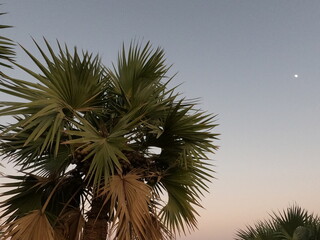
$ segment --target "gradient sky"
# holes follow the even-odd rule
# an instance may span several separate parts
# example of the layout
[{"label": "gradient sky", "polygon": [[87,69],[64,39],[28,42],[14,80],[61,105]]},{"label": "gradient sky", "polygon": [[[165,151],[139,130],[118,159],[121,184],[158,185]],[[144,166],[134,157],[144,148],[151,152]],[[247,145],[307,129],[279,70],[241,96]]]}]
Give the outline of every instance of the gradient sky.
[{"label": "gradient sky", "polygon": [[[205,209],[199,211],[199,230],[186,237],[177,238],[181,240],[226,240],[233,239],[237,230],[257,221],[268,217],[268,213],[282,209],[294,203],[315,213],[320,213],[319,199],[320,165],[320,0],[212,0],[208,1],[200,0],[157,0],[151,1],[139,0],[2,0],[1,11],[6,11],[10,14],[1,17],[1,24],[10,24],[16,27],[1,32],[12,38],[37,55],[31,36],[44,45],[42,41],[43,36],[54,45],[57,39],[72,48],[75,44],[78,48],[101,54],[103,63],[107,66],[116,61],[117,54],[123,42],[127,44],[133,39],[146,41],[150,40],[154,47],[161,46],[166,50],[167,65],[173,64],[171,73],[179,72],[174,80],[175,84],[183,83],[179,91],[189,98],[201,97],[201,108],[218,115],[217,121],[220,125],[215,131],[220,133],[220,150],[213,156],[217,178],[210,186],[210,194],[206,194],[203,204]],[[22,51],[18,50],[18,62],[31,68],[35,67]],[[22,73],[13,70],[12,75],[24,77]]]}]

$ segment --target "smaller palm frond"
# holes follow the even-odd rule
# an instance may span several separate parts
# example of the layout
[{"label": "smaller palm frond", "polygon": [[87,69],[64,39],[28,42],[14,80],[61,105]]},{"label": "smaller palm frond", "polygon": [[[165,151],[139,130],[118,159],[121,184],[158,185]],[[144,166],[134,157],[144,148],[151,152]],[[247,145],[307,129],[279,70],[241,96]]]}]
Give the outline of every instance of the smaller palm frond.
[{"label": "smaller palm frond", "polygon": [[248,226],[246,230],[239,230],[236,235],[237,235],[237,240],[303,240],[320,240],[320,218],[313,214],[308,213],[308,211],[296,205],[293,205],[285,210],[277,213],[273,212],[269,221],[259,222],[253,226]]},{"label": "smaller palm frond", "polygon": [[260,221],[252,227],[253,226],[249,226],[244,230],[239,230],[236,235],[236,240],[279,240],[282,238],[278,238],[278,237],[275,233],[275,231],[273,223],[268,221]]},{"label": "smaller palm frond", "polygon": [[[4,37],[0,35],[0,66],[11,68],[13,67],[8,63],[6,62],[13,62],[14,60],[15,53],[14,48],[15,44],[14,43],[11,39]],[[11,26],[7,25],[2,25],[1,23],[0,28],[1,29],[11,28]],[[0,15],[6,14],[4,13],[0,13]],[[1,74],[1,70],[0,72]]]},{"label": "smaller palm frond", "polygon": [[52,227],[47,218],[46,214],[39,210],[34,210],[10,223],[4,226],[4,231],[1,235],[1,239],[22,240],[44,240],[42,239],[50,240],[54,240],[54,231]]},{"label": "smaller palm frond", "polygon": [[274,213],[273,212],[272,218],[275,223],[277,226],[279,234],[278,235],[284,238],[292,238],[294,234],[298,227],[308,226],[312,225],[312,223],[314,220],[314,216],[310,214],[309,214],[307,210],[303,209],[299,206],[294,205],[294,206],[289,207],[284,211],[280,212],[279,210],[278,214]]},{"label": "smaller palm frond", "polygon": [[102,190],[101,195],[106,197],[105,203],[110,200],[110,207],[111,211],[114,216],[113,226],[117,239],[129,240],[134,239],[154,240],[159,239],[164,239],[161,227],[155,220],[150,213],[151,188],[139,179],[142,177],[137,173],[131,172],[125,175],[113,175],[110,179],[109,184]]}]

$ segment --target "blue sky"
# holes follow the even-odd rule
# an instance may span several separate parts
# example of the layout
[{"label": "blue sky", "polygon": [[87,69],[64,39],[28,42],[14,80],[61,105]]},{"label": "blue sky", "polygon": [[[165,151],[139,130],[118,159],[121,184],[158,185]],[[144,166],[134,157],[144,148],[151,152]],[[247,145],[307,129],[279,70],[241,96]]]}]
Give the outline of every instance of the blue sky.
[{"label": "blue sky", "polygon": [[[266,1],[252,0],[202,0],[196,1],[186,0],[164,1],[124,0],[113,1],[105,0],[7,0],[0,10],[10,12],[1,18],[1,23],[14,25],[15,28],[2,31],[7,35],[37,55],[31,36],[43,45],[42,36],[54,45],[57,39],[71,47],[75,46],[101,55],[103,63],[107,66],[116,61],[117,54],[123,42],[127,44],[134,39],[146,42],[150,40],[154,47],[160,46],[165,49],[168,66],[172,64],[171,74],[178,73],[173,82],[175,84],[183,83],[179,89],[188,98],[200,97],[202,109],[218,115],[217,122],[221,125],[215,130],[221,134],[219,144],[221,149],[212,157],[215,165],[216,178],[210,186],[210,194],[206,195],[203,202],[205,209],[200,210],[199,230],[186,237],[178,238],[182,240],[233,240],[236,230],[263,218],[267,218],[269,213],[296,203],[309,210],[319,214],[320,150],[319,144],[320,138],[320,2],[316,0],[270,0]],[[22,51],[18,50],[17,61],[27,67],[35,68]],[[12,74],[18,77],[26,77],[23,73],[12,70]]]}]

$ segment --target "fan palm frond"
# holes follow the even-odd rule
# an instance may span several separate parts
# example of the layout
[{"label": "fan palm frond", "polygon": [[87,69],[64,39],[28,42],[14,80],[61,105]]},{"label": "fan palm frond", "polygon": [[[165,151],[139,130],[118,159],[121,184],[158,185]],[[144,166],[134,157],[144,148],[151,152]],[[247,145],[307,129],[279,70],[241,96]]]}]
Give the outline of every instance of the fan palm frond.
[{"label": "fan palm frond", "polygon": [[[273,214],[272,216],[273,220],[277,226],[278,230],[278,235],[286,239],[292,239],[295,234],[299,234],[303,232],[307,232],[309,230],[303,231],[304,227],[308,227],[312,225],[312,221],[313,223],[315,221],[315,217],[306,210],[301,208],[300,206],[295,205],[290,207],[289,207],[284,211],[280,212],[279,210],[278,214],[274,213]],[[301,229],[299,230],[297,232],[297,229]]]},{"label": "fan palm frond", "polygon": [[[9,63],[7,62],[13,62],[14,60],[15,53],[14,49],[15,43],[10,39],[0,35],[0,66],[11,68],[12,68],[12,65]],[[0,24],[0,29],[2,29],[11,28],[12,26]],[[6,14],[1,12],[0,11],[0,15]],[[0,72],[1,74],[1,70]]]},{"label": "fan palm frond", "polygon": [[47,183],[47,179],[36,176],[31,175],[29,176],[6,176],[13,181],[12,182],[6,183],[1,187],[9,188],[9,190],[2,193],[0,197],[6,197],[6,200],[3,201],[0,206],[3,210],[1,217],[2,218],[6,219],[6,223],[12,222],[18,218],[23,216],[29,212],[41,208],[42,204],[42,196],[41,191],[37,190]]},{"label": "fan palm frond", "polygon": [[87,53],[83,53],[82,59],[78,54],[76,48],[72,56],[67,47],[63,50],[58,42],[59,55],[56,55],[47,41],[46,42],[47,48],[50,54],[51,59],[47,56],[37,43],[36,44],[46,62],[47,66],[45,66],[41,63],[29,52],[25,49],[25,51],[39,68],[43,74],[38,74],[18,64],[15,64],[33,77],[40,83],[33,83],[22,80],[5,77],[8,79],[3,81],[0,90],[5,93],[27,100],[27,102],[1,102],[0,105],[4,107],[1,111],[1,115],[22,115],[25,117],[16,124],[10,127],[6,131],[8,132],[13,129],[21,128],[21,133],[25,131],[32,130],[31,134],[25,141],[24,146],[37,140],[40,136],[45,136],[43,143],[41,147],[41,152],[50,149],[55,143],[55,154],[58,153],[63,131],[72,128],[72,123],[81,118],[83,113],[90,111],[101,110],[102,101],[104,101],[103,92],[102,74],[103,68],[98,57],[94,57]]},{"label": "fan palm frond", "polygon": [[320,240],[319,228],[320,230],[320,222],[319,217],[313,214],[308,213],[308,211],[296,205],[294,205],[281,212],[276,213],[274,212],[271,216],[271,220],[262,222],[259,222],[253,226],[248,226],[246,230],[239,230],[237,233],[237,240],[303,240]]},{"label": "fan palm frond", "polygon": [[278,240],[282,239],[276,235],[275,231],[275,227],[272,222],[268,221],[261,221],[259,222],[253,226],[249,226],[244,230],[238,230],[236,239],[239,240]]},{"label": "fan palm frond", "polygon": [[3,210],[1,217],[6,219],[6,223],[8,224],[22,217],[29,212],[34,210],[41,209],[45,210],[50,215],[52,220],[57,219],[62,214],[71,209],[78,208],[80,207],[81,195],[85,194],[83,189],[84,185],[80,177],[76,178],[71,176],[54,176],[44,177],[31,174],[26,174],[26,176],[7,176],[14,181],[5,184],[2,186],[10,189],[0,195],[5,198],[0,206]]},{"label": "fan palm frond", "polygon": [[54,231],[45,213],[43,213],[39,210],[35,210],[30,212],[24,216],[4,226],[4,231],[2,234],[1,239],[22,240],[31,240],[29,239],[38,240],[44,240],[42,239],[50,240],[54,240]]},{"label": "fan palm frond", "polygon": [[169,101],[166,97],[171,91],[166,89],[167,84],[169,80],[163,83],[162,81],[167,77],[165,75],[169,69],[164,63],[165,62],[164,55],[164,51],[160,48],[153,50],[149,42],[143,47],[142,47],[132,42],[127,52],[124,46],[119,54],[117,66],[112,69],[108,69],[108,76],[114,86],[114,92],[120,96],[119,103],[125,111],[140,110],[136,113],[138,117],[158,114],[158,113],[162,111],[165,106],[164,102]]},{"label": "fan palm frond", "polygon": [[151,188],[141,180],[141,176],[137,173],[131,172],[124,175],[115,175],[111,177],[108,185],[103,190],[101,194],[106,197],[105,203],[110,200],[110,208],[114,216],[113,227],[115,228],[116,236],[119,239],[129,240],[132,239],[151,239],[149,240],[163,239],[162,232],[155,223],[149,210],[151,195]]}]

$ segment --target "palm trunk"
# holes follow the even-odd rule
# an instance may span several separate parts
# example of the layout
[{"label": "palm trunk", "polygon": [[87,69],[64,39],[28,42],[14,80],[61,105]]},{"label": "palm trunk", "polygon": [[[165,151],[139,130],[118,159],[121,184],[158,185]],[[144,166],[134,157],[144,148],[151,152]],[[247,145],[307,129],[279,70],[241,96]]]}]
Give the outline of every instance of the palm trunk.
[{"label": "palm trunk", "polygon": [[106,240],[108,232],[107,233],[108,225],[108,214],[106,210],[107,209],[100,209],[106,207],[103,207],[103,199],[101,198],[95,198],[92,200],[91,209],[87,215],[88,219],[85,225],[84,231],[83,234],[83,240]]}]

